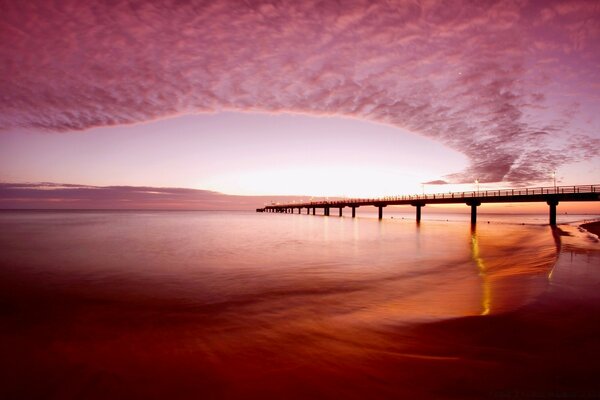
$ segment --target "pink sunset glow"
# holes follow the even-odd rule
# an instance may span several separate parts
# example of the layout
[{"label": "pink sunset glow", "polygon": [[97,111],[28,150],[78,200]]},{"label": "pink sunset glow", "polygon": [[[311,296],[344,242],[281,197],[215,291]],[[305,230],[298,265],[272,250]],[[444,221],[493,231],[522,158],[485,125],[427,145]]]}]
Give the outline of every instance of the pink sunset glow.
[{"label": "pink sunset glow", "polygon": [[0,399],[398,399],[594,398],[600,396],[600,161],[600,0],[0,0],[0,377]]},{"label": "pink sunset glow", "polygon": [[[600,122],[596,112],[600,107],[600,5],[594,1],[520,2],[353,1],[340,3],[311,1],[255,2],[224,1],[91,2],[59,1],[3,2],[1,17],[0,131],[1,180],[5,182],[63,182],[80,185],[124,185],[197,188],[232,194],[371,195],[419,192],[421,182],[473,185],[473,180],[496,186],[548,185],[551,172],[556,170],[561,184],[593,183],[600,172]],[[277,126],[251,125],[249,118],[267,121],[279,117]],[[327,117],[326,122],[307,127],[315,117]]]}]

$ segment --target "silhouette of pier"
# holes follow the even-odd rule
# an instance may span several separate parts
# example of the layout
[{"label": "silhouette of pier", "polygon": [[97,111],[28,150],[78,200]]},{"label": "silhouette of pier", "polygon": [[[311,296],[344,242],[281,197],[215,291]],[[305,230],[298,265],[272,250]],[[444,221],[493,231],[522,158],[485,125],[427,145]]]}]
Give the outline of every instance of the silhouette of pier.
[{"label": "silhouette of pier", "polygon": [[297,210],[299,215],[305,209],[307,214],[317,215],[316,209],[322,210],[321,214],[329,217],[332,209],[338,209],[338,215],[343,217],[343,209],[347,207],[351,209],[352,218],[356,217],[356,209],[360,207],[371,206],[378,208],[378,218],[383,219],[383,209],[388,206],[395,205],[409,205],[416,208],[416,221],[420,222],[423,207],[429,204],[465,204],[471,208],[471,223],[475,224],[477,220],[477,207],[485,203],[510,203],[533,202],[545,202],[549,207],[549,225],[556,225],[556,213],[558,204],[562,202],[593,201],[600,201],[600,185],[580,185],[578,186],[560,186],[529,188],[506,189],[464,192],[456,192],[432,194],[410,195],[363,199],[359,198],[280,204],[272,204],[255,210],[259,212],[293,213]]}]

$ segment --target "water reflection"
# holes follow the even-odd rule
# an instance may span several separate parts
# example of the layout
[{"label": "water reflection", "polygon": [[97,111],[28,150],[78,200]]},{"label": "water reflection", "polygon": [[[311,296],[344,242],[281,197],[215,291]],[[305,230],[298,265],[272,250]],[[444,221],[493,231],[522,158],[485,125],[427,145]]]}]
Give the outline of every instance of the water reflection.
[{"label": "water reflection", "polygon": [[476,264],[482,281],[482,297],[481,302],[482,308],[481,315],[487,315],[490,313],[491,303],[491,282],[486,270],[486,266],[483,259],[480,255],[479,242],[475,225],[471,225],[471,248],[472,258]]},{"label": "water reflection", "polygon": [[[460,360],[445,344],[442,351],[431,355],[430,341],[416,338],[410,329],[425,321],[441,321],[457,317],[494,314],[517,308],[544,290],[548,271],[556,256],[556,245],[546,227],[482,226],[472,231],[468,223],[425,222],[416,226],[413,221],[283,215],[261,215],[238,213],[150,213],[43,214],[43,218],[25,214],[0,219],[0,305],[11,312],[0,316],[11,358],[27,359],[15,373],[23,383],[32,378],[28,365],[39,365],[36,378],[45,374],[51,377],[39,389],[53,390],[56,382],[82,391],[97,374],[108,374],[123,382],[135,382],[140,375],[165,399],[173,387],[190,387],[209,398],[252,397],[306,398],[325,393],[332,398],[365,398],[392,393],[401,398],[420,398],[410,392],[437,373],[423,373],[423,380],[411,383],[406,372],[413,369],[379,362],[383,358],[441,364]],[[410,352],[403,347],[414,344]]]},{"label": "water reflection", "polygon": [[518,227],[500,227],[485,224],[472,228],[470,232],[470,247],[471,259],[475,266],[480,283],[480,315],[487,315],[513,310],[532,301],[547,289],[552,268],[557,259],[560,244],[560,240],[548,226],[536,226],[529,235],[522,235]]},{"label": "water reflection", "polygon": [[[552,233],[552,237],[554,241],[556,249],[556,261],[557,261],[560,256],[561,250],[561,236],[565,236],[569,234],[556,226],[551,226],[550,228]],[[550,281],[552,280],[554,271],[556,266],[556,262],[555,262],[553,266],[548,275],[548,280]]]}]

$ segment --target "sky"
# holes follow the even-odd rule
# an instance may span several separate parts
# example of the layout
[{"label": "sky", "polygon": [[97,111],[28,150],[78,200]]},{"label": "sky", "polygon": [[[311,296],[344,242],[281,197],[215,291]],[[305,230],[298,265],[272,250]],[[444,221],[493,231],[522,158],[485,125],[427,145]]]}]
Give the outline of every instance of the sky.
[{"label": "sky", "polygon": [[[199,196],[222,193],[223,202],[247,196],[313,196],[362,197],[472,190],[476,179],[482,188],[552,186],[554,171],[559,185],[599,184],[600,178],[600,2],[594,1],[204,1],[154,1],[0,0],[0,184],[0,206],[35,203],[53,189],[53,202],[73,203],[72,194],[94,186],[94,192],[115,195],[116,187],[157,196],[155,188],[196,189]],[[29,194],[6,194],[17,187]]]}]

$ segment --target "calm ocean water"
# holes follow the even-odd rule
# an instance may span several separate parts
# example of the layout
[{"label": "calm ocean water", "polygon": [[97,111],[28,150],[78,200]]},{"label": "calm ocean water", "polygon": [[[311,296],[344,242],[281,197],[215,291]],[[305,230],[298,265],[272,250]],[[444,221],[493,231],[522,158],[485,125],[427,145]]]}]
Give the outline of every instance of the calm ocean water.
[{"label": "calm ocean water", "polygon": [[[548,290],[559,249],[559,234],[544,224],[545,216],[482,216],[475,230],[468,224],[468,216],[437,215],[417,225],[408,215],[385,219],[262,214],[250,212],[41,212],[0,212],[0,306],[3,313],[3,354],[13,359],[14,383],[35,378],[39,389],[56,398],[103,398],[121,393],[160,398],[167,394],[177,397],[203,393],[207,398],[282,396],[361,397],[361,390],[374,385],[379,396],[398,395],[398,389],[380,371],[358,367],[376,355],[398,352],[398,343],[414,343],[415,337],[386,334],[391,330],[462,317],[489,316],[513,311],[530,303]],[[359,390],[341,384],[354,377],[367,375]],[[421,352],[404,356],[420,360],[430,357]],[[590,216],[568,216],[570,221],[586,219]],[[412,393],[416,388],[403,387],[403,393]],[[25,388],[16,385],[13,394]]]},{"label": "calm ocean water", "polygon": [[[539,280],[542,286],[555,258],[556,246],[549,227],[482,223],[473,231],[468,223],[429,221],[420,225],[411,220],[385,220],[381,223],[372,217],[359,219],[298,215],[279,215],[233,212],[21,212],[0,214],[2,229],[2,265],[35,281],[44,282],[49,290],[73,290],[102,298],[175,299],[199,306],[232,303],[244,307],[274,307],[287,319],[287,311],[317,312],[349,320],[374,319],[373,323],[419,318],[467,315],[503,309],[506,302],[522,302],[528,297],[505,299],[502,293],[493,294],[497,300],[482,298],[492,294],[494,274],[508,275],[526,273]],[[535,290],[535,281],[526,284],[522,291]],[[289,301],[297,304],[288,310],[279,306]],[[503,223],[510,221],[509,216],[500,216]],[[528,220],[537,222],[535,215]]]}]

